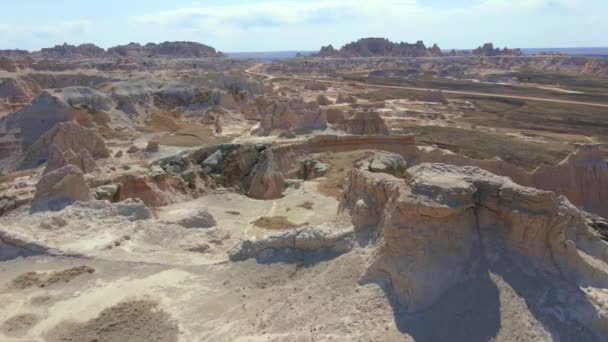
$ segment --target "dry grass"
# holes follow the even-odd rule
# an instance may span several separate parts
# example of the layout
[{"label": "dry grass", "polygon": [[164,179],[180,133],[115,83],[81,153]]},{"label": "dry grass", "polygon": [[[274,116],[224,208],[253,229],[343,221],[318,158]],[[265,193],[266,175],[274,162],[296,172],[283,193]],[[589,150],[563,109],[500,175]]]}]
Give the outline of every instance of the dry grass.
[{"label": "dry grass", "polygon": [[160,139],[161,145],[178,146],[188,147],[191,146],[196,146],[204,144],[218,144],[227,142],[231,140],[231,138],[223,136],[215,136],[211,128],[201,124],[191,123],[187,127],[180,129],[174,132],[163,135]]},{"label": "dry grass", "polygon": [[299,225],[292,222],[286,217],[282,216],[276,216],[272,217],[261,217],[256,220],[252,222],[256,227],[267,229],[276,230],[291,229],[300,227],[305,225],[308,223],[301,224]]},{"label": "dry grass", "polygon": [[326,179],[319,183],[318,188],[319,192],[327,196],[335,198],[339,200],[341,199],[346,177],[349,170],[353,168],[356,163],[361,160],[368,157],[371,153],[371,151],[361,150],[363,151],[358,151],[339,153],[324,153],[319,156],[319,160],[329,166],[329,170],[324,177]]},{"label": "dry grass", "polygon": [[24,289],[32,287],[38,287],[42,288],[59,282],[67,283],[81,275],[86,274],[94,273],[94,269],[88,266],[80,266],[64,270],[48,273],[28,272],[20,275],[13,280],[11,284],[13,288]]}]

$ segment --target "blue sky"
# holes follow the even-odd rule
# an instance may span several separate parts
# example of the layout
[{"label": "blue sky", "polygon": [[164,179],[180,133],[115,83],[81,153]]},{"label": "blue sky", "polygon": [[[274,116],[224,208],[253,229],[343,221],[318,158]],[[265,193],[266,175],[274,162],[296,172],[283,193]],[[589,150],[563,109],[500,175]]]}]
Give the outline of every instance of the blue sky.
[{"label": "blue sky", "polygon": [[312,50],[331,43],[337,47],[361,37],[386,37],[396,41],[414,42],[421,39],[428,44],[437,43],[443,48],[471,48],[490,41],[500,46],[519,47],[587,47],[608,46],[608,0],[335,0],[281,1],[269,0],[199,1],[177,0],[105,0],[101,1],[65,0],[5,0],[0,13],[0,48],[20,48],[33,50],[66,42],[77,44],[89,42],[105,47],[132,42],[158,42],[168,40],[188,40],[202,42],[227,52],[246,51]]}]

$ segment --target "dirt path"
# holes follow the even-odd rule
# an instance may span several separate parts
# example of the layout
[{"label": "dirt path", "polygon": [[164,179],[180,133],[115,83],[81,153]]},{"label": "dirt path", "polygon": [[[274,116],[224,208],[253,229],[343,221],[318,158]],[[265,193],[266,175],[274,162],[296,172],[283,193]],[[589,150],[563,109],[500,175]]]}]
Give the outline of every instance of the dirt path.
[{"label": "dirt path", "polygon": [[544,102],[565,104],[591,106],[595,107],[608,108],[608,104],[589,102],[585,102],[569,100],[562,100],[546,98],[521,96],[500,94],[462,91],[437,89],[435,88],[410,87],[400,86],[382,85],[368,84],[363,82],[327,80],[311,78],[276,75],[265,74],[257,71],[264,63],[260,63],[244,71],[250,74],[265,77],[268,79],[282,78],[300,81],[311,81],[332,84],[354,85],[367,87],[369,88],[392,89],[401,89],[405,90],[426,92],[431,91],[440,91],[445,94],[464,95],[478,97],[498,98],[513,99]]}]

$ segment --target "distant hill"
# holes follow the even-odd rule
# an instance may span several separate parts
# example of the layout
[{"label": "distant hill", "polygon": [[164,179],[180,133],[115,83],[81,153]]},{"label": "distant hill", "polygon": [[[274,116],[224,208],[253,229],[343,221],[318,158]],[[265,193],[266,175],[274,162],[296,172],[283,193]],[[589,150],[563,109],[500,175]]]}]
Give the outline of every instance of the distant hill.
[{"label": "distant hill", "polygon": [[543,53],[545,54],[554,53],[575,56],[600,57],[608,58],[608,47],[576,47],[574,48],[527,48],[522,50],[526,55],[535,54],[539,54]]},{"label": "distant hill", "polygon": [[265,61],[269,61],[281,59],[292,58],[300,56],[309,56],[315,53],[311,51],[271,51],[269,52],[228,52],[224,54],[228,57],[239,59],[256,59]]},{"label": "distant hill", "polygon": [[93,44],[83,44],[78,46],[72,45],[66,43],[49,48],[44,48],[39,51],[31,52],[23,50],[0,50],[0,57],[16,58],[31,57],[60,59],[87,58],[122,57],[151,57],[174,58],[209,58],[224,57],[223,53],[218,51],[214,48],[200,43],[183,41],[175,41],[177,42],[150,43],[143,45],[135,43],[113,47],[106,50]]},{"label": "distant hill", "polygon": [[423,41],[419,41],[413,44],[403,42],[397,43],[384,38],[364,38],[350,43],[337,50],[331,45],[322,47],[316,56],[321,57],[374,57],[379,56],[402,57],[423,57],[442,56],[441,50],[435,43],[432,47],[427,48]]}]

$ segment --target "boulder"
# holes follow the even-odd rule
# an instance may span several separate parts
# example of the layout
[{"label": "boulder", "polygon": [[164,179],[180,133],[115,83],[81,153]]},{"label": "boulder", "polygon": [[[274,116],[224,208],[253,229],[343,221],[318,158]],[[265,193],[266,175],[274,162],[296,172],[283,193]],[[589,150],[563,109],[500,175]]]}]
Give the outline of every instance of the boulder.
[{"label": "boulder", "polygon": [[373,155],[357,163],[357,167],[364,170],[379,173],[385,173],[390,174],[396,177],[403,177],[407,164],[404,158],[400,154],[385,152],[375,152]]},{"label": "boulder", "polygon": [[327,251],[335,253],[344,253],[350,251],[353,246],[353,232],[351,229],[335,230],[335,228],[326,226],[319,226],[317,227],[304,227],[291,230],[277,234],[264,237],[260,239],[247,240],[243,241],[228,251],[228,256],[231,261],[243,261],[251,258],[266,257],[272,257],[273,252],[289,251],[308,252],[314,252]]},{"label": "boulder", "polygon": [[117,184],[108,184],[96,188],[94,191],[95,198],[99,200],[108,200],[112,201],[115,197],[119,190],[119,185]]},{"label": "boulder", "polygon": [[186,228],[209,228],[213,227],[217,225],[217,223],[213,216],[205,209],[200,209],[196,214],[192,216],[188,216],[179,218],[174,221],[170,221],[170,223],[174,223]]}]

